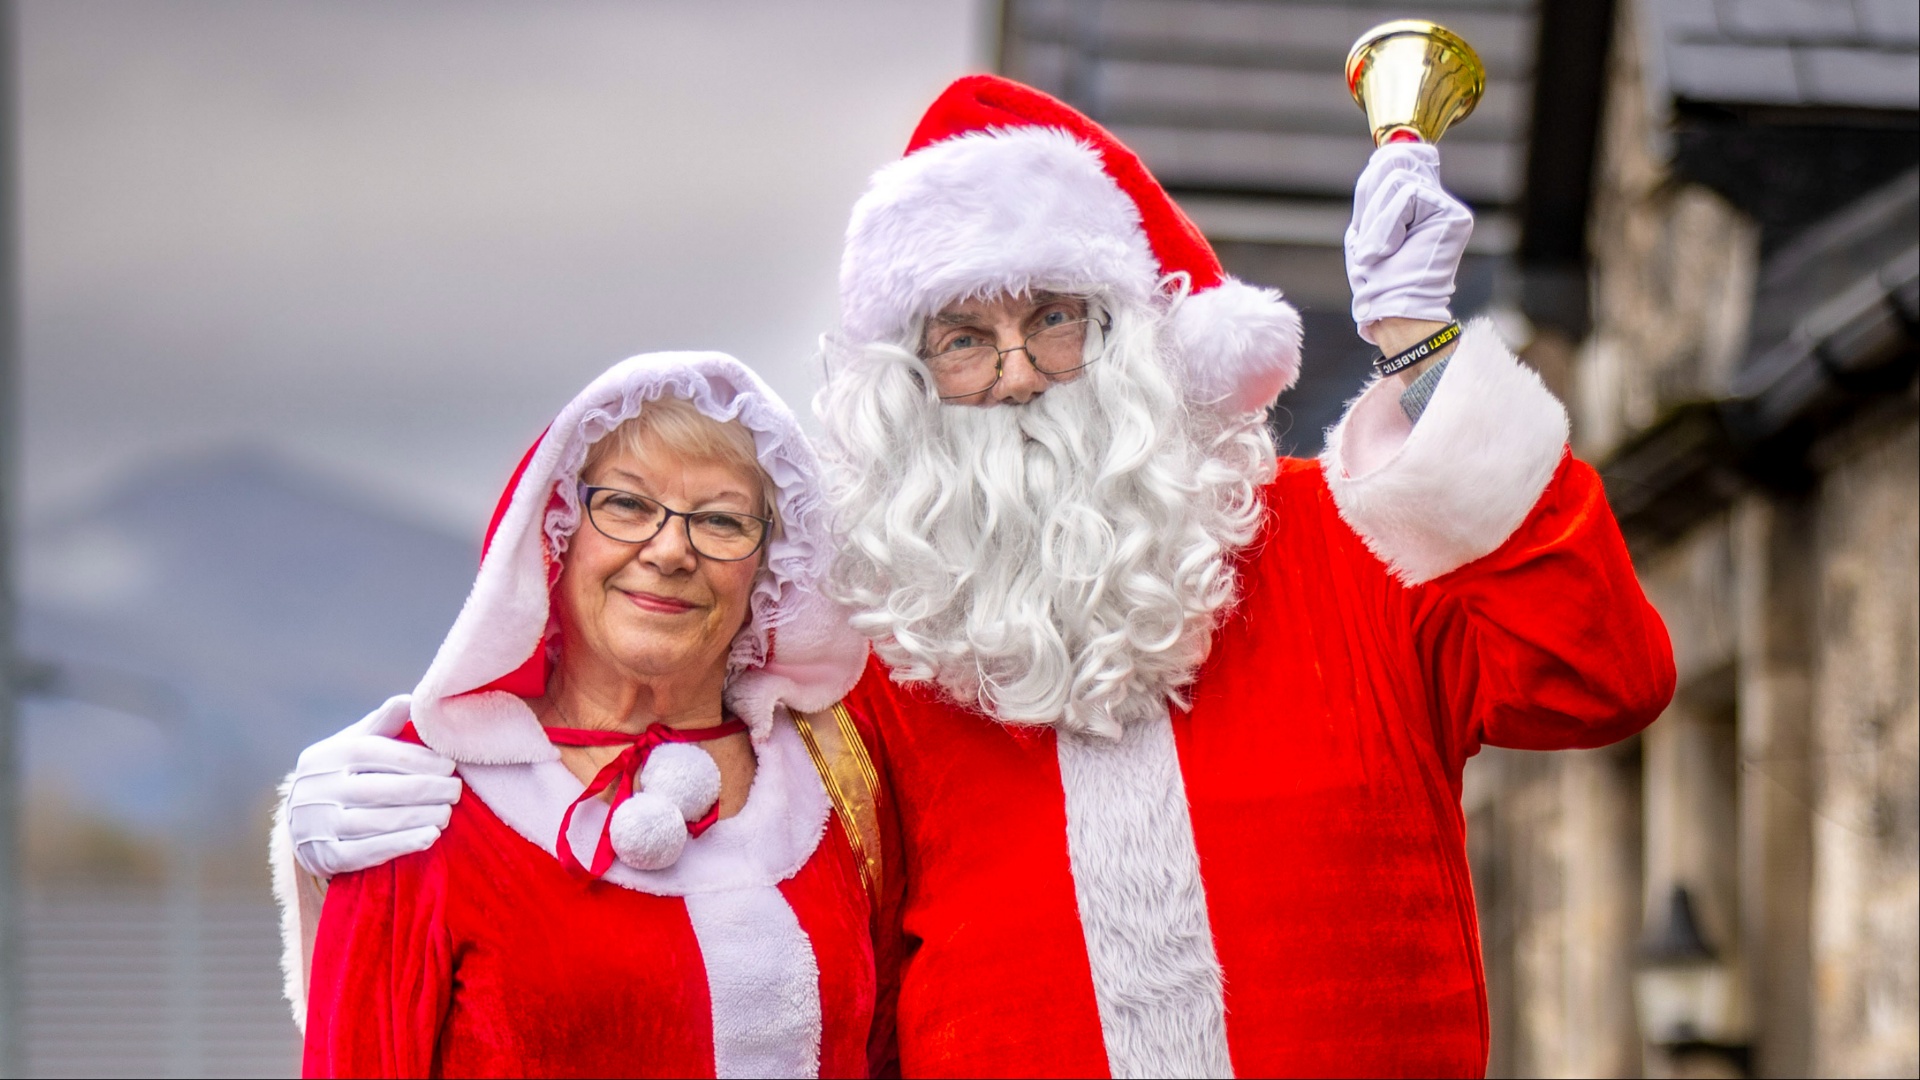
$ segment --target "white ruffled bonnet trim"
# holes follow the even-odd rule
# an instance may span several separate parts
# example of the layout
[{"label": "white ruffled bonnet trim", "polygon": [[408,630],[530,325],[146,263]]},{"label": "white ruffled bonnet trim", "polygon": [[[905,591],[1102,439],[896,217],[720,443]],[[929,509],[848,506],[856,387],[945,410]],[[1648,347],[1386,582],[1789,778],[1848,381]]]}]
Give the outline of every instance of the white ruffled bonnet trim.
[{"label": "white ruffled bonnet trim", "polygon": [[867,644],[848,625],[845,612],[819,591],[832,559],[832,542],[816,456],[791,411],[757,375],[731,356],[706,352],[669,352],[638,355],[607,370],[564,408],[531,454],[488,549],[470,595],[412,698],[412,719],[425,744],[460,763],[506,764],[553,760],[557,755],[525,702],[510,693],[474,691],[516,670],[542,646],[549,622],[548,558],[560,558],[581,517],[575,484],[590,445],[663,395],[684,398],[712,419],[739,422],[752,433],[760,463],[773,481],[782,525],[750,600],[750,621],[733,643],[727,705],[750,727],[757,742],[768,738],[776,704],[807,711],[828,707],[852,688],[864,666]]}]

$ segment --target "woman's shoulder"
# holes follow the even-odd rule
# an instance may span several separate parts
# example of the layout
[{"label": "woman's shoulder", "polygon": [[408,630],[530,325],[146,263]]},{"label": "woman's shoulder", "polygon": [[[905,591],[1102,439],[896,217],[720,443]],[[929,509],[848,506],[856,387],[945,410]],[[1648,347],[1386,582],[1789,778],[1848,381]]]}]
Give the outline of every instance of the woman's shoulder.
[{"label": "woman's shoulder", "polygon": [[[460,852],[470,849],[491,850],[501,846],[501,834],[512,832],[473,790],[471,784],[463,784],[461,792],[449,809],[448,818],[431,844],[425,848],[400,855],[388,862],[396,872],[414,876],[430,873],[445,876],[450,866],[458,866]],[[426,745],[410,721],[392,737],[398,740],[422,746]]]}]

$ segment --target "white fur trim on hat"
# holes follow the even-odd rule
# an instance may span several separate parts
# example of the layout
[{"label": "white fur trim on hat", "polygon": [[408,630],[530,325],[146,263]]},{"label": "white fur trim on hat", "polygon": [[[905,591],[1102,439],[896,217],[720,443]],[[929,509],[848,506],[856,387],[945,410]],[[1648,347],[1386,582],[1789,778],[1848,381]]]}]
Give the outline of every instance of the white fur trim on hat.
[{"label": "white fur trim on hat", "polygon": [[1161,274],[1141,222],[1140,210],[1105,170],[1100,153],[1064,131],[1040,126],[972,132],[928,146],[878,170],[852,212],[841,268],[842,330],[855,343],[897,339],[918,321],[956,299],[1000,291],[1019,293],[1035,288],[1077,293],[1102,292],[1137,299],[1149,298]]},{"label": "white fur trim on hat", "polygon": [[1178,352],[1186,365],[1188,399],[1235,413],[1262,411],[1298,378],[1302,329],[1299,313],[1276,290],[1254,286],[1229,277],[1215,287],[1186,296],[1174,312],[1170,328]]},{"label": "white fur trim on hat", "polygon": [[1515,358],[1486,318],[1469,323],[1418,424],[1409,422],[1398,401],[1404,385],[1397,379],[1372,381],[1330,433],[1320,462],[1342,517],[1399,579],[1410,585],[1424,583],[1493,552],[1513,534],[1542,495],[1565,452],[1569,428],[1565,410],[1532,370]]}]

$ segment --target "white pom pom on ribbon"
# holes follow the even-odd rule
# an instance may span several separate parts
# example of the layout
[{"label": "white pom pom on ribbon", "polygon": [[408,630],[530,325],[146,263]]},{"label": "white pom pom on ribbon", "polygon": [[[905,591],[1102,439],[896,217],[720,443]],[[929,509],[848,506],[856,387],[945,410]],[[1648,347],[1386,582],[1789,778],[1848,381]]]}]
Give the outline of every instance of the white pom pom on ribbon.
[{"label": "white pom pom on ribbon", "polygon": [[641,790],[614,809],[608,832],[616,855],[624,863],[638,870],[658,870],[674,864],[679,858],[689,837],[685,819],[674,802],[659,794]]},{"label": "white pom pom on ribbon", "polygon": [[721,785],[720,770],[710,754],[694,745],[683,743],[668,743],[656,747],[649,756],[639,775],[639,784],[644,791],[664,798],[676,806],[685,822],[695,822],[705,816],[718,799]]}]

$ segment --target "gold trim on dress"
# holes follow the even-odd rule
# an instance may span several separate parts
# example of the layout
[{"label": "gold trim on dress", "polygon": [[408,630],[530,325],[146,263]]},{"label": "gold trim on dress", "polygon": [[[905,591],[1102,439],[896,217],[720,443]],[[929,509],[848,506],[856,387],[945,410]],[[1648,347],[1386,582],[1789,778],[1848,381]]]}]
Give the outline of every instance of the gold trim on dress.
[{"label": "gold trim on dress", "polygon": [[809,713],[790,710],[796,727],[804,742],[844,829],[869,898],[877,898],[881,878],[882,862],[877,803],[878,780],[876,770],[850,714],[842,702],[828,709]]}]

